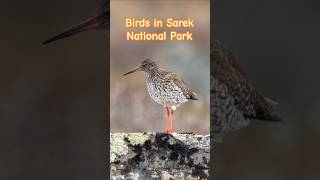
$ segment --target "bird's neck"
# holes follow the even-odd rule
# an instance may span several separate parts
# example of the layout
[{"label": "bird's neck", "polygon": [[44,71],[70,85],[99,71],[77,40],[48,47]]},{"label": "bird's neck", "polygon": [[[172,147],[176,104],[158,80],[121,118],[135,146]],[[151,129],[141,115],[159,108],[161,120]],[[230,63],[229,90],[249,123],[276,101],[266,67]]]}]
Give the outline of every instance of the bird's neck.
[{"label": "bird's neck", "polygon": [[153,67],[145,71],[145,73],[147,76],[148,77],[154,77],[158,74],[159,70],[159,67],[155,66],[157,67]]}]

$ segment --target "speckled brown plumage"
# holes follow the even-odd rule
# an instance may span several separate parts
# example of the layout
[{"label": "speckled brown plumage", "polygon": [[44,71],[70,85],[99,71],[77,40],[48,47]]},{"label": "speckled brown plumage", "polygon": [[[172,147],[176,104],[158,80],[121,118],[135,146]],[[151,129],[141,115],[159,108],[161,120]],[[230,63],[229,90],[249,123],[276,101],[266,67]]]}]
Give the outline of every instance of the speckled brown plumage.
[{"label": "speckled brown plumage", "polygon": [[275,112],[274,106],[276,103],[260,95],[257,91],[248,81],[245,74],[241,68],[236,62],[234,57],[229,50],[224,47],[221,43],[215,41],[211,43],[210,57],[211,55],[211,116],[213,124],[213,134],[224,134],[233,130],[239,129],[248,125],[251,119],[255,119],[271,121],[280,121],[281,119],[276,111]]},{"label": "speckled brown plumage", "polygon": [[169,107],[173,109],[173,110],[181,104],[186,102],[191,99],[192,100],[197,100],[195,93],[190,90],[183,79],[173,72],[165,69],[160,68],[156,62],[148,58],[143,61],[139,67],[125,74],[125,75],[130,74],[137,71],[144,71],[146,76],[146,83],[149,94],[152,99],[165,107]]}]

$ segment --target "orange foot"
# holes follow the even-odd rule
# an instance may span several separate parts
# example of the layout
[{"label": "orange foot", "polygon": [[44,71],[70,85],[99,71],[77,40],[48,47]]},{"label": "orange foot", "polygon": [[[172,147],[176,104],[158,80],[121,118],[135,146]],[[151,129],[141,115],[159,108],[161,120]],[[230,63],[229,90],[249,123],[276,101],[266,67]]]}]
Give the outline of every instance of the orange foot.
[{"label": "orange foot", "polygon": [[168,134],[172,134],[173,132],[172,128],[167,128],[166,131]]}]

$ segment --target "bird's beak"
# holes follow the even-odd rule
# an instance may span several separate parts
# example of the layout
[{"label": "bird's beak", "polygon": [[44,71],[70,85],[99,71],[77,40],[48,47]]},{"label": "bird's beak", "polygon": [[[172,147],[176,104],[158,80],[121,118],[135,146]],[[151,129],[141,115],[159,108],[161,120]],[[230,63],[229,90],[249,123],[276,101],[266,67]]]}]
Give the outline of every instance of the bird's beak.
[{"label": "bird's beak", "polygon": [[106,28],[107,24],[106,22],[107,22],[106,18],[103,16],[96,16],[98,17],[91,18],[87,20],[64,31],[50,38],[42,43],[44,45],[57,40],[72,36],[81,32],[94,29]]},{"label": "bird's beak", "polygon": [[134,69],[122,75],[127,75],[133,73],[137,71],[141,71],[142,69],[141,65],[140,67]]}]

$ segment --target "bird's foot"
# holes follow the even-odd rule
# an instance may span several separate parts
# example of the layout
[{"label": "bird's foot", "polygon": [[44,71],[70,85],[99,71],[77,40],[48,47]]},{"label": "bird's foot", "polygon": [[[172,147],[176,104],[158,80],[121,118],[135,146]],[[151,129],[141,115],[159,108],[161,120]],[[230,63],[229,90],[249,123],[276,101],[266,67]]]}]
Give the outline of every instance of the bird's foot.
[{"label": "bird's foot", "polygon": [[167,128],[166,131],[167,134],[172,134],[173,132],[172,128]]}]

